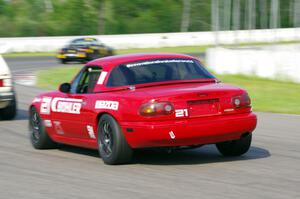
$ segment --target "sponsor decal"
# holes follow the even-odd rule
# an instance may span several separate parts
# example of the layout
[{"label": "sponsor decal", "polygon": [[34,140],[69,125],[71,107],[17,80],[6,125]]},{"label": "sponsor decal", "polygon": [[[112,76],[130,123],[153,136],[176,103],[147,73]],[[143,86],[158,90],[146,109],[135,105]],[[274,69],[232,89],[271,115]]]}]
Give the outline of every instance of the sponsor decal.
[{"label": "sponsor decal", "polygon": [[50,110],[54,112],[68,113],[75,114],[80,114],[80,112],[82,105],[83,100],[82,99],[64,98],[53,98],[53,99],[50,97],[43,97],[41,101],[42,101],[40,109],[40,113],[45,114],[50,114]]},{"label": "sponsor decal", "polygon": [[90,138],[95,139],[96,139],[96,138],[93,127],[89,125],[85,126],[87,127],[88,135],[89,133]]},{"label": "sponsor decal", "polygon": [[168,60],[160,60],[148,61],[136,63],[132,63],[125,65],[129,68],[132,67],[141,66],[154,64],[169,63],[194,63],[194,61],[192,60],[175,59],[170,59]]},{"label": "sponsor decal", "polygon": [[52,123],[51,120],[44,120],[44,123],[45,127],[52,127]]},{"label": "sponsor decal", "polygon": [[118,110],[119,104],[119,102],[117,101],[111,101],[101,100],[97,100],[95,106],[96,109],[107,109],[114,110]]},{"label": "sponsor decal", "polygon": [[53,98],[51,105],[51,110],[54,112],[70,113],[73,114],[80,114],[80,112],[83,100],[81,99],[63,98]]},{"label": "sponsor decal", "polygon": [[102,71],[99,77],[97,84],[102,85],[104,82],[105,78],[107,74],[107,72],[103,71]]},{"label": "sponsor decal", "polygon": [[170,131],[169,134],[171,139],[175,139],[176,136],[175,135],[173,131]]}]

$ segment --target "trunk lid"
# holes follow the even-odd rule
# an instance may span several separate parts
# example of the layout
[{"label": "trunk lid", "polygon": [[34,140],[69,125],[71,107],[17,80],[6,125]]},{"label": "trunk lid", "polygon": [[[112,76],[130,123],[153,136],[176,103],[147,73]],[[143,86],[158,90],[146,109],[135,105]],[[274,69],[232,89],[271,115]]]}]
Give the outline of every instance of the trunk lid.
[{"label": "trunk lid", "polygon": [[[183,117],[187,117],[191,118],[208,116],[217,115],[223,114],[225,109],[232,109],[232,97],[239,95],[244,91],[240,88],[225,84],[221,83],[192,83],[194,84],[189,84],[167,85],[141,89],[140,91],[143,92],[153,100],[162,101],[168,101],[174,104],[175,112],[174,116],[179,118]],[[135,90],[138,91],[139,89]]]}]

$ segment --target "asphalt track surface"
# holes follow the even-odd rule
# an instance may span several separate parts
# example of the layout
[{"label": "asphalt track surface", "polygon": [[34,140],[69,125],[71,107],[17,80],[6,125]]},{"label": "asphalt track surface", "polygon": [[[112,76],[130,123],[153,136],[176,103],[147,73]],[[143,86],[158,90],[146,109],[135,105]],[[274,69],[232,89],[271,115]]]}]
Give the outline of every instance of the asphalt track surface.
[{"label": "asphalt track surface", "polygon": [[[28,106],[34,95],[43,91],[39,89],[17,85],[16,88],[18,96],[18,117],[13,121],[0,121],[0,199],[16,199],[42,199],[46,198],[53,199],[60,199],[70,198],[74,199],[123,198],[133,199],[138,198],[226,198],[232,199],[239,198],[283,199],[288,198],[295,199],[300,198],[300,116],[263,113],[258,113],[259,122],[254,134],[252,147],[246,155],[236,158],[223,158],[211,144],[198,149],[181,151],[171,153],[152,151],[145,151],[137,153],[132,164],[116,166],[108,166],[103,164],[96,151],[67,146],[52,150],[33,150],[28,139],[27,116]],[[18,65],[19,61],[13,59],[8,61],[14,73],[21,71],[26,67],[31,71],[52,66],[56,61],[51,59],[35,58],[30,58]]]}]

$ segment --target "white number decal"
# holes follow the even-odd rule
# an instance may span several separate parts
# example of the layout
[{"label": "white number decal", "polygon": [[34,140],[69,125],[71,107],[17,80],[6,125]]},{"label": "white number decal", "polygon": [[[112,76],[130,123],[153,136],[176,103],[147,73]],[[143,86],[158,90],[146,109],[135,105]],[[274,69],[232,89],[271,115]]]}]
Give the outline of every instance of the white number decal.
[{"label": "white number decal", "polygon": [[187,117],[188,115],[188,110],[186,109],[179,109],[175,110],[175,116],[178,117]]},{"label": "white number decal", "polygon": [[50,97],[44,97],[42,100],[40,109],[40,113],[43,114],[50,114],[50,103],[52,98]]}]

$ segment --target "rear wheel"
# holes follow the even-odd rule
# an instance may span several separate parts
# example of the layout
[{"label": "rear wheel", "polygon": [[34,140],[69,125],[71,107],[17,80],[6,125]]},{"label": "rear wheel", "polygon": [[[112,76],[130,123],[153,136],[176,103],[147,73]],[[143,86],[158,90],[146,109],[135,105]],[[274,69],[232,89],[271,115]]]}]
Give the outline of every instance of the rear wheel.
[{"label": "rear wheel", "polygon": [[94,60],[99,58],[102,56],[98,53],[93,53],[88,55],[88,60]]},{"label": "rear wheel", "polygon": [[242,155],[248,151],[251,145],[252,138],[252,134],[250,133],[248,134],[246,134],[243,136],[238,140],[229,141],[225,142],[217,143],[216,146],[218,150],[222,155],[227,156],[238,156]]},{"label": "rear wheel", "polygon": [[17,112],[17,106],[16,99],[14,96],[14,98],[6,108],[0,110],[1,116],[2,119],[6,120],[10,120],[14,118],[16,116]]},{"label": "rear wheel", "polygon": [[100,119],[98,126],[98,145],[99,153],[104,162],[105,163],[110,165],[127,163],[131,161],[133,152],[129,145],[128,144],[116,120],[111,116],[107,114],[104,114]]},{"label": "rear wheel", "polygon": [[62,59],[60,60],[62,64],[66,64],[67,62],[67,60],[66,59]]},{"label": "rear wheel", "polygon": [[51,140],[46,131],[41,118],[35,107],[32,107],[30,111],[29,125],[30,127],[30,139],[32,144],[34,148],[39,149],[47,149],[54,148],[57,146],[56,143]]}]

